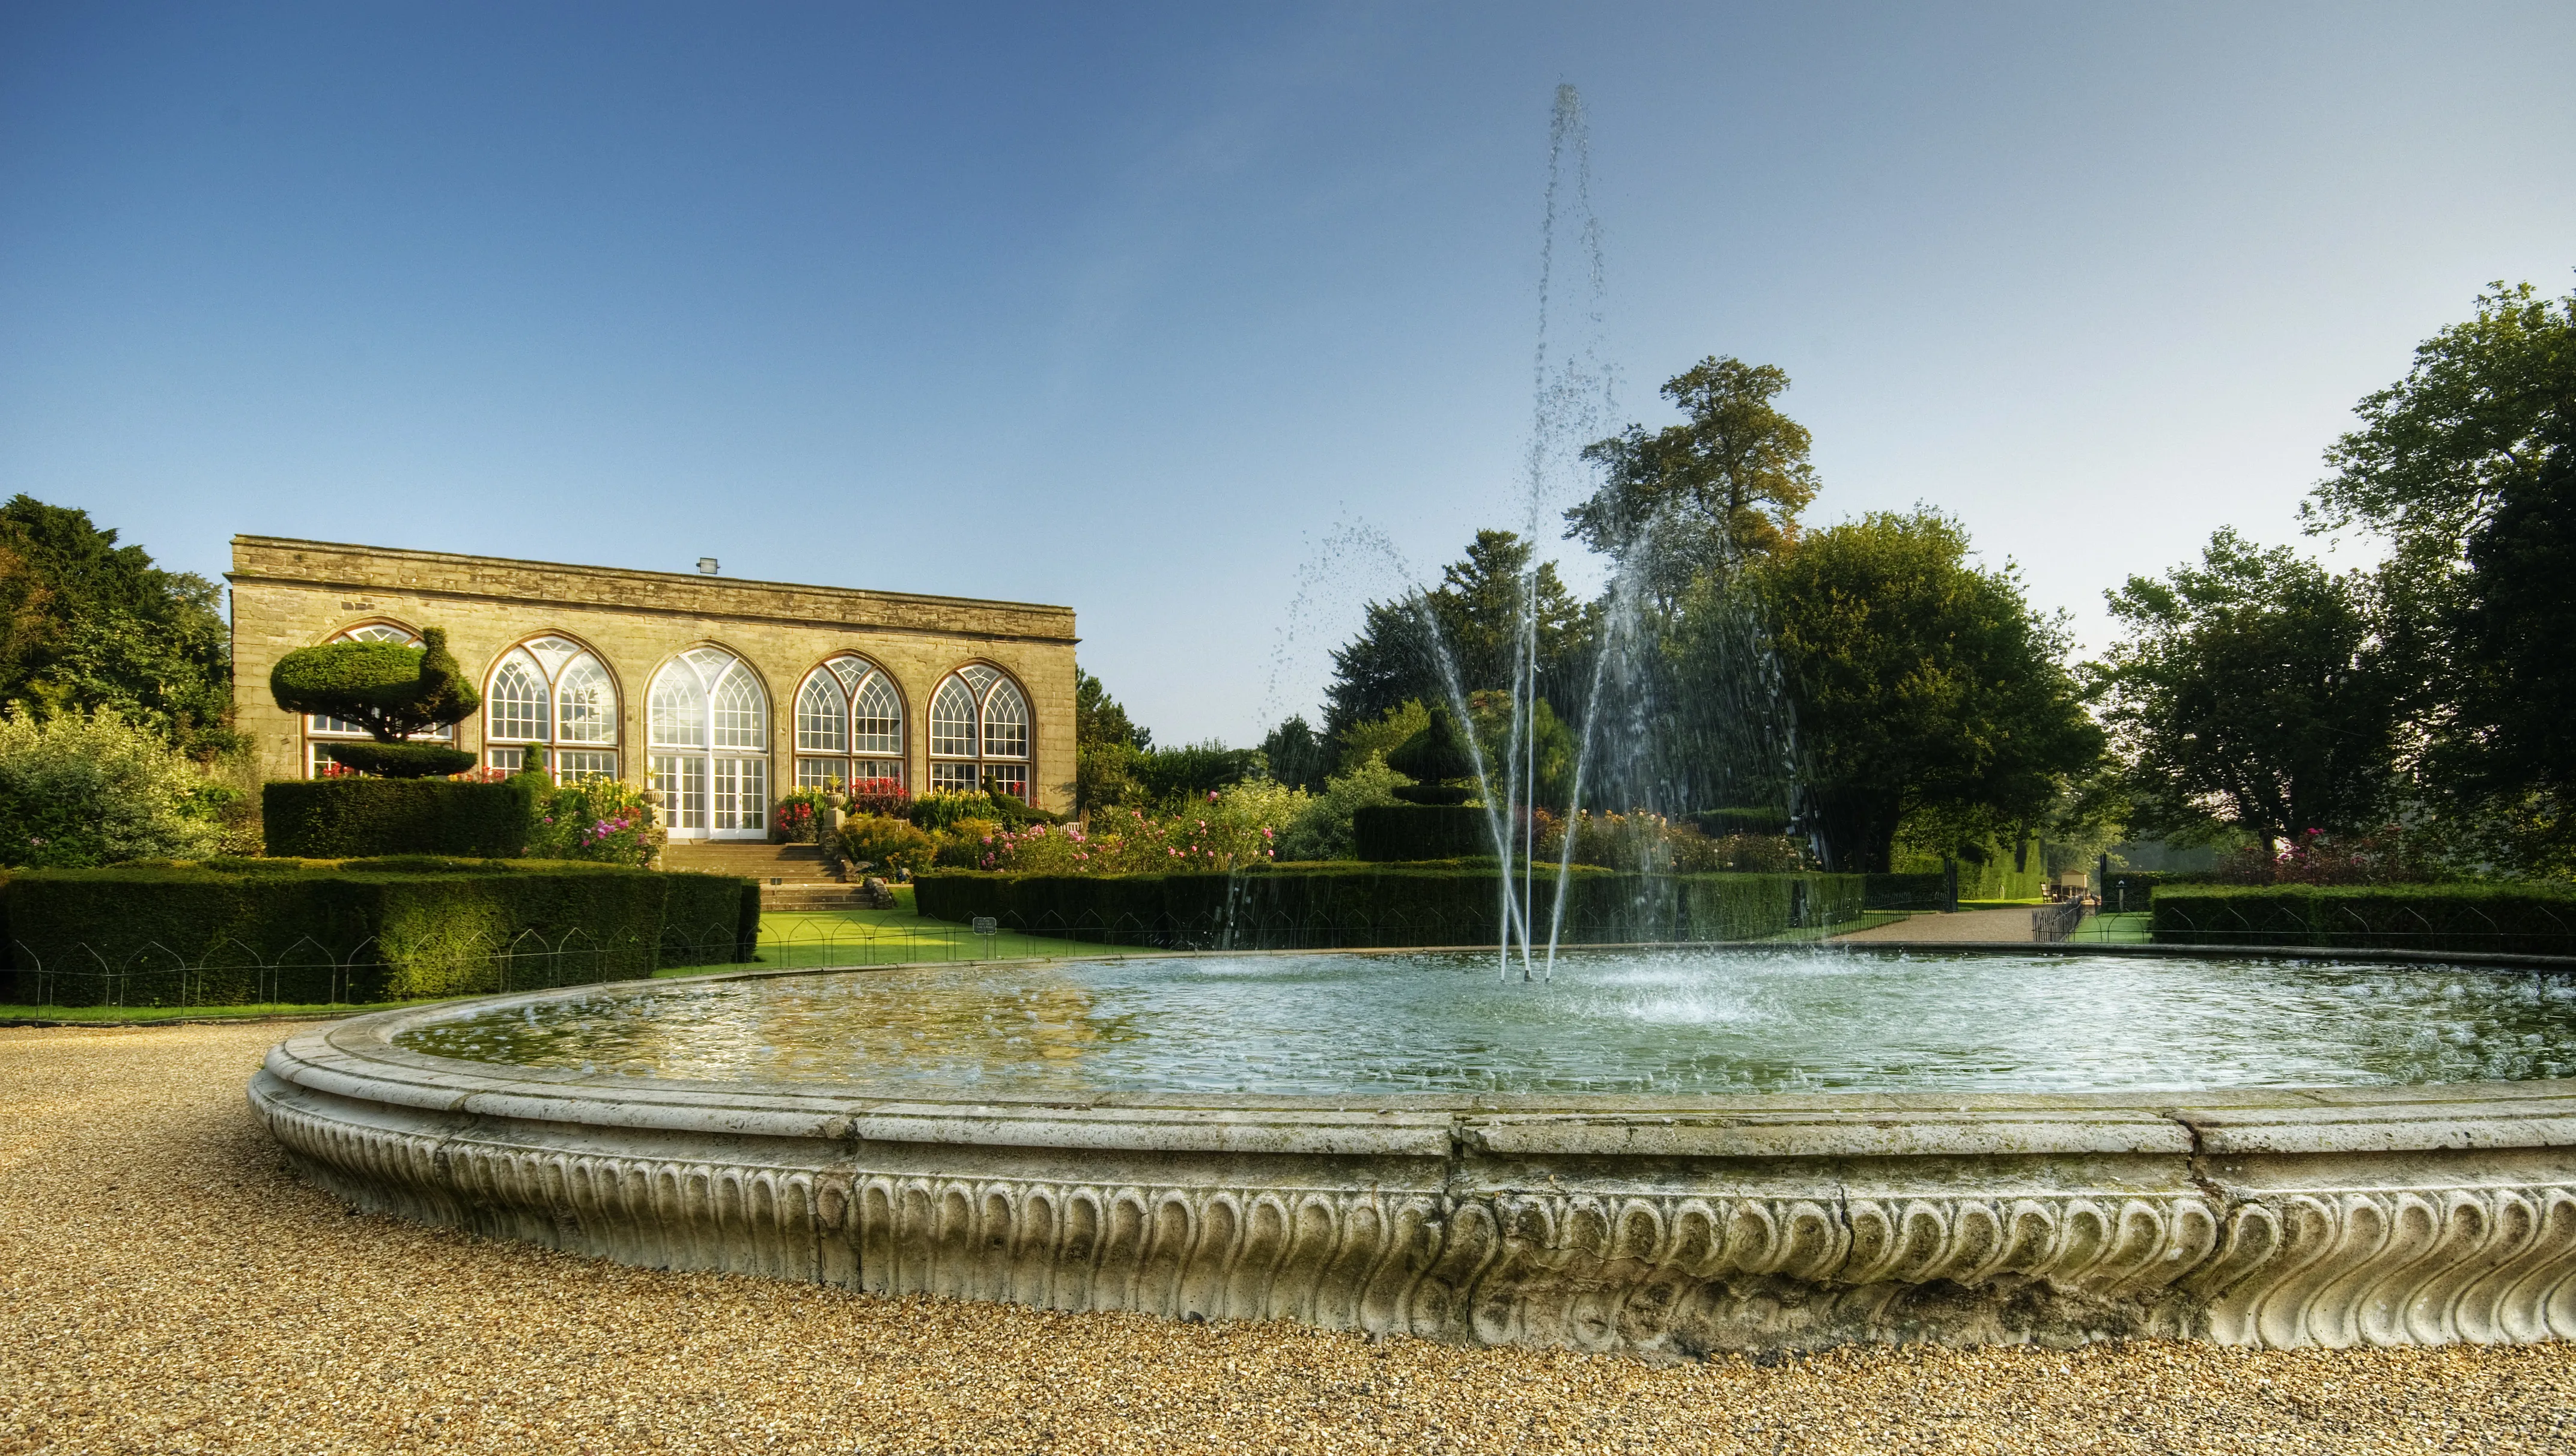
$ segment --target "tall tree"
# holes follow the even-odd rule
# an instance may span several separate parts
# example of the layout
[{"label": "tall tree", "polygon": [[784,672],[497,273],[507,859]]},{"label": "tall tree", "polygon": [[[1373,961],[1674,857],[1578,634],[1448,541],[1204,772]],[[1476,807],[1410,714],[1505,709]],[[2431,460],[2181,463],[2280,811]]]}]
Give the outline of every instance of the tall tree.
[{"label": "tall tree", "polygon": [[1357,724],[1373,721],[1408,701],[1443,702],[1450,688],[1439,657],[1444,646],[1463,693],[1513,688],[1522,642],[1522,602],[1526,591],[1534,604],[1539,696],[1565,702],[1579,697],[1595,618],[1565,587],[1552,561],[1532,565],[1534,545],[1511,531],[1480,530],[1462,558],[1444,568],[1441,584],[1429,591],[1368,606],[1361,632],[1333,654],[1335,677],[1327,692],[1326,737],[1337,738]]},{"label": "tall tree", "polygon": [[21,494],[0,508],[0,701],[23,703],[43,716],[108,709],[176,745],[200,754],[220,751],[238,741],[226,725],[231,703],[229,631],[221,610],[221,589],[201,576],[159,570],[140,547],[117,545],[117,532],[97,528],[82,510],[51,506]]},{"label": "tall tree", "polygon": [[1281,784],[1314,792],[1322,792],[1335,765],[1331,746],[1301,715],[1293,715],[1266,734],[1260,749],[1271,776]]},{"label": "tall tree", "polygon": [[1912,515],[1878,513],[1812,533],[1760,565],[1752,584],[1768,616],[1800,737],[1809,814],[1836,869],[1884,872],[1899,822],[1911,810],[1976,811],[2006,823],[2034,823],[2052,811],[2066,784],[2099,760],[2103,734],[2084,713],[2073,678],[2062,662],[2068,646],[2063,623],[2041,618],[2028,606],[2014,573],[1971,567],[1965,531],[1950,517],[1926,510]]},{"label": "tall tree", "polygon": [[2405,698],[2404,674],[2394,671],[2371,624],[2374,584],[2359,573],[2336,577],[2284,547],[2262,550],[2227,529],[2214,535],[2197,566],[2178,567],[2160,579],[2135,577],[2105,598],[2128,633],[2089,674],[2122,764],[2134,830],[2188,841],[2221,824],[2241,828],[2271,849],[2310,830],[2348,832],[2377,826],[2394,767]]},{"label": "tall tree", "polygon": [[1697,575],[1730,571],[1734,563],[1775,552],[1797,536],[1799,514],[1817,493],[1818,481],[1809,459],[1811,435],[1772,402],[1791,384],[1784,369],[1713,356],[1666,382],[1660,392],[1685,412],[1686,421],[1649,433],[1641,424],[1588,446],[1583,455],[1602,470],[1603,483],[1593,496],[1565,513],[1570,531],[1594,549],[1642,568],[1657,599],[1669,605]]},{"label": "tall tree", "polygon": [[2477,298],[2475,318],[2444,329],[2418,347],[2407,377],[2364,397],[2356,409],[2362,427],[2343,435],[2326,456],[2336,473],[2318,485],[2302,512],[2317,531],[2357,524],[2387,536],[2400,552],[2433,567],[2449,567],[2462,561],[2468,536],[2516,489],[2535,488],[2554,434],[2576,419],[2576,296],[2544,300],[2528,282],[2510,287],[2499,281]]},{"label": "tall tree", "polygon": [[1100,679],[1077,667],[1075,700],[1076,752],[1075,799],[1078,814],[1138,797],[1142,792],[1137,773],[1139,761],[1151,742],[1150,732],[1134,724],[1123,706],[1110,696]]}]

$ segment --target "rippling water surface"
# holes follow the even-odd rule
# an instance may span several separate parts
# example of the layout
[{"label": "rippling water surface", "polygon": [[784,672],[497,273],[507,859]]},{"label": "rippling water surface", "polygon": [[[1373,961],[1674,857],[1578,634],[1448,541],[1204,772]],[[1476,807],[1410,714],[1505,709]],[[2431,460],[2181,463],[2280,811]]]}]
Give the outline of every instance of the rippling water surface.
[{"label": "rippling water surface", "polygon": [[2576,979],[2491,969],[2069,956],[1797,953],[1583,953],[1559,962],[1552,984],[1498,981],[1491,956],[1245,956],[852,972],[627,990],[433,1021],[403,1034],[401,1045],[438,1056],[666,1078],[822,1082],[876,1095],[1216,1092],[1315,1094],[1488,1091],[1689,1094],[1780,1090],[2061,1091],[2434,1082],[2576,1076]]}]

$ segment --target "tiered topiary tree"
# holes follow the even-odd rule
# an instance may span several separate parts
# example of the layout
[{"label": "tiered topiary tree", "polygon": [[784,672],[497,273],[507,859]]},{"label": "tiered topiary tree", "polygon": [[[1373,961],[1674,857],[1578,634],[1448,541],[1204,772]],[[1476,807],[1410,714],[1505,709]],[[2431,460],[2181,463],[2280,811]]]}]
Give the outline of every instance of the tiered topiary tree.
[{"label": "tiered topiary tree", "polygon": [[445,745],[407,741],[416,733],[462,721],[480,708],[480,696],[447,648],[444,628],[427,627],[420,647],[373,641],[337,642],[290,652],[272,670],[270,687],[276,703],[289,712],[339,718],[365,728],[375,742],[326,745],[324,752],[344,767],[385,778],[426,778],[452,774],[475,766],[475,755]]},{"label": "tiered topiary tree", "polygon": [[1465,804],[1474,794],[1478,776],[1475,760],[1447,707],[1432,707],[1428,726],[1385,755],[1385,764],[1417,782],[1392,790],[1397,798],[1418,806],[1451,806]]}]

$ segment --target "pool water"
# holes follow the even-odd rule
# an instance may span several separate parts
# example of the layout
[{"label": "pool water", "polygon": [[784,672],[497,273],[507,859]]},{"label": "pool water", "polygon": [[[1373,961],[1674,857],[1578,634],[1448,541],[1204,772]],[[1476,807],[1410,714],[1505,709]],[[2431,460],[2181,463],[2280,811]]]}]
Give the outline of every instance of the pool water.
[{"label": "pool water", "polygon": [[2068,955],[1797,952],[1576,952],[1543,984],[1499,977],[1494,956],[1310,954],[1085,960],[1046,966],[928,968],[657,985],[459,1013],[412,1026],[397,1044],[440,1057],[661,1078],[825,1084],[866,1096],[1175,1094],[1614,1093],[1677,1095],[1809,1090],[1894,1092],[2191,1090],[2233,1087],[2399,1084],[2576,1076],[2576,977],[2490,968]]}]

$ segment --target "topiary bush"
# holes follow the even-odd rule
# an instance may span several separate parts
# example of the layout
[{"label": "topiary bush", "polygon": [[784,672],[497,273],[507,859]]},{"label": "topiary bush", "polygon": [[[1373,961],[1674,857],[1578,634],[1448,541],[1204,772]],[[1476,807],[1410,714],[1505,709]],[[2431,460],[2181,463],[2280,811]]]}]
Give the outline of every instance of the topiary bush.
[{"label": "topiary bush", "polygon": [[427,779],[338,778],[271,782],[262,788],[262,805],[266,851],[273,856],[334,859],[407,853],[496,857],[525,855],[535,826],[535,801],[527,775],[496,783]]},{"label": "topiary bush", "polygon": [[[1496,852],[1492,825],[1486,809],[1474,806],[1406,803],[1360,808],[1353,812],[1352,826],[1354,849],[1359,860],[1379,862],[1440,860],[1479,855],[1492,856]],[[1394,791],[1401,795],[1407,791],[1401,786]]]},{"label": "topiary bush", "polygon": [[295,650],[283,656],[271,671],[272,698],[286,711],[342,719],[362,726],[376,742],[368,745],[325,745],[325,753],[349,768],[390,778],[445,776],[473,766],[473,757],[449,746],[405,743],[414,733],[463,721],[480,707],[480,695],[447,648],[444,628],[425,627],[421,647],[374,641],[343,641]]},{"label": "topiary bush", "polygon": [[286,860],[140,864],[102,869],[27,872],[0,887],[10,943],[11,999],[18,1004],[216,1005],[254,1003],[359,1003],[638,978],[662,966],[748,960],[757,931],[757,886],[746,879],[561,862],[391,856],[324,863]]}]

